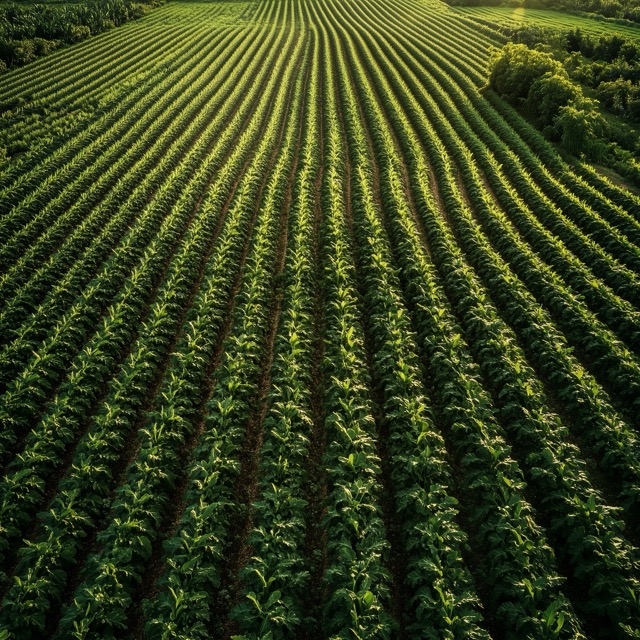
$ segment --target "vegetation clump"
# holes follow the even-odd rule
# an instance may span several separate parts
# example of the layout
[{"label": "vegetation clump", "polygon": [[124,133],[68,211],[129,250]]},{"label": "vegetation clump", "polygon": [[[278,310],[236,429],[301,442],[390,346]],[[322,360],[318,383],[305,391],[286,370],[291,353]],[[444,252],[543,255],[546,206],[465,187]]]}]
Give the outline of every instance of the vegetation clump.
[{"label": "vegetation clump", "polygon": [[565,32],[534,26],[509,30],[510,42],[491,56],[489,86],[520,110],[551,140],[559,143],[569,152],[609,166],[640,185],[640,167],[637,158],[640,153],[640,136],[636,128],[640,121],[640,45],[617,34],[595,38],[584,34],[578,29]]}]

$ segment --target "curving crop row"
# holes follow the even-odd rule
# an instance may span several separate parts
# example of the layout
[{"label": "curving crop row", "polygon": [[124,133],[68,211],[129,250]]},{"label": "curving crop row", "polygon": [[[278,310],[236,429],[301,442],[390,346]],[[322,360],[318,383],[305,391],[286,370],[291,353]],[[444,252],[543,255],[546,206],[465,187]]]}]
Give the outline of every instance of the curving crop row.
[{"label": "curving crop row", "polygon": [[27,640],[38,638],[294,638],[567,639],[635,637],[640,626],[640,567],[636,532],[640,502],[640,437],[635,409],[640,408],[640,201],[578,161],[568,161],[485,86],[490,47],[501,35],[435,0],[261,0],[243,3],[170,3],[143,19],[0,77],[0,145],[30,150],[0,163],[0,552],[1,570],[0,637]]},{"label": "curving crop row", "polygon": [[[125,215],[129,217],[135,212],[136,205],[145,205],[137,226],[127,231],[124,240],[120,242],[94,278],[81,294],[80,300],[75,300],[71,310],[65,310],[66,295],[53,295],[48,299],[38,315],[28,324],[18,330],[18,336],[2,353],[3,384],[7,385],[18,374],[25,378],[24,367],[33,350],[38,349],[39,341],[46,337],[48,342],[38,350],[43,351],[56,341],[47,322],[47,317],[55,327],[56,318],[65,312],[60,324],[71,313],[83,313],[89,318],[97,319],[119,288],[118,276],[126,274],[154,234],[158,219],[177,198],[190,199],[193,207],[200,197],[195,184],[206,185],[214,174],[218,165],[215,159],[224,157],[224,152],[233,139],[229,134],[237,129],[230,128],[217,140],[212,136],[228,118],[227,112],[220,112],[212,119],[208,108],[197,111],[197,101],[194,106],[196,113],[188,107],[184,115],[191,120],[187,130],[202,131],[202,135],[190,146],[187,156],[167,157],[162,167],[166,172],[149,176],[156,191],[154,199],[148,205],[144,190],[139,201],[134,198],[125,204],[128,209]],[[227,78],[227,85],[231,92],[231,104],[240,97],[241,93],[237,83],[240,73]],[[250,107],[245,103],[242,110],[247,118],[251,112]],[[180,127],[176,124],[173,132],[178,134]],[[18,380],[14,384],[22,385],[24,380]],[[266,54],[264,42],[261,55]],[[74,353],[66,349],[67,357]],[[114,264],[118,266],[115,270],[109,267]]]},{"label": "curving crop row", "polygon": [[[10,346],[4,348],[12,354],[9,360],[14,371],[21,360],[16,355],[16,348],[31,340],[32,345],[43,338],[50,328],[92,278],[121,236],[134,229],[137,211],[142,210],[182,159],[185,153],[197,142],[198,136],[209,131],[223,132],[225,118],[215,117],[215,130],[209,127],[212,109],[228,100],[238,103],[240,96],[237,83],[245,66],[237,65],[221,86],[207,83],[196,92],[191,103],[187,102],[177,113],[169,112],[175,119],[160,140],[169,149],[157,159],[150,150],[141,165],[132,167],[128,175],[120,184],[124,193],[118,188],[80,227],[77,234],[68,231],[70,236],[61,250],[22,287],[0,315],[0,331],[8,338],[12,335],[20,337]],[[84,253],[80,253],[83,246],[77,247],[75,240],[91,244]],[[106,225],[100,235],[95,232],[94,223]],[[27,323],[21,326],[20,321],[28,313],[32,314]],[[155,164],[152,171],[146,172],[146,164]],[[3,367],[5,384],[9,369]],[[76,208],[82,210],[84,204],[81,199]],[[103,216],[111,216],[109,222],[102,220]],[[219,100],[211,100],[213,91]],[[126,199],[127,188],[133,193]],[[265,52],[252,50],[258,56]],[[189,123],[186,127],[182,126],[183,119]],[[195,73],[201,73],[203,69],[195,68]],[[255,38],[255,45],[259,44],[260,38]],[[80,252],[79,260],[72,260]],[[186,75],[187,82],[193,79]],[[47,293],[47,284],[52,290]],[[155,153],[162,152],[162,146]]]},{"label": "curving crop row", "polygon": [[[87,190],[93,197],[93,202],[99,201],[100,194],[104,193],[104,185],[114,184],[99,177],[137,142],[149,126],[137,128],[132,125],[137,121],[154,122],[147,110],[154,111],[156,119],[159,115],[157,102],[162,102],[167,87],[181,79],[182,64],[187,53],[184,49],[174,64],[161,67],[157,76],[133,86],[130,94],[77,136],[67,141],[33,168],[21,174],[20,179],[3,189],[1,198],[2,206],[7,213],[2,220],[1,232],[4,243],[9,245],[2,252],[4,269],[8,260],[15,259],[16,250],[9,243],[17,244],[17,250],[24,250],[25,243],[35,238],[62,212]],[[211,43],[217,43],[224,32],[214,33],[200,43],[204,46],[193,62],[197,64],[211,49]]]},{"label": "curving crop row", "polygon": [[[561,253],[561,245],[554,237],[561,238],[593,269],[597,275],[609,281],[613,289],[622,289],[626,295],[631,295],[632,302],[637,300],[637,277],[601,250],[595,242],[573,230],[571,223],[564,219],[561,211],[543,195],[531,180],[522,165],[520,158],[525,153],[521,151],[519,157],[505,149],[504,145],[471,108],[471,101],[458,89],[455,104],[439,83],[422,70],[407,50],[409,44],[400,33],[393,37],[403,61],[419,75],[421,81],[438,103],[458,131],[465,131],[465,140],[476,160],[480,162],[494,189],[505,194],[500,200],[507,203],[505,208],[510,212],[533,210],[547,225],[553,234],[541,232],[541,225],[531,221],[532,213],[528,213],[529,220],[521,214],[515,218],[523,221],[520,226],[529,241],[537,233],[538,242],[555,243]],[[491,152],[471,131],[467,121],[474,121],[476,129],[480,129],[485,143],[490,146]],[[502,172],[508,173],[522,194],[523,198],[498,175]],[[624,253],[625,248],[618,245],[610,247],[618,261]],[[561,259],[572,260],[565,250]],[[575,260],[573,270],[581,268]],[[561,203],[566,211],[570,210],[566,203]],[[404,40],[403,44],[397,43],[400,38]],[[449,86],[450,94],[456,91]],[[458,109],[465,114],[465,121]],[[502,161],[502,168],[497,164]],[[582,289],[588,291],[583,284]],[[597,308],[597,302],[592,305]]]},{"label": "curving crop row", "polygon": [[[111,306],[101,328],[74,360],[72,370],[37,428],[27,438],[24,450],[10,466],[3,488],[3,521],[6,537],[15,535],[14,527],[27,519],[31,509],[37,507],[41,498],[43,470],[56,461],[56,455],[44,455],[43,446],[59,450],[70,442],[101,393],[101,384],[109,380],[126,350],[137,320],[145,310],[148,298],[156,287],[153,283],[153,278],[161,278],[167,261],[174,251],[168,249],[180,240],[182,224],[194,216],[194,207],[198,202],[200,193],[216,163],[216,157],[226,155],[230,144],[243,130],[247,110],[251,110],[252,104],[247,102],[242,110],[236,112],[230,125],[211,151],[209,161],[193,176],[191,184],[174,208],[173,214],[145,251],[141,262],[125,282],[125,288],[117,294],[116,303]],[[25,384],[16,391],[12,388],[7,392],[3,409],[10,420],[5,437],[9,443],[14,440],[21,426],[17,419],[28,420],[29,416],[12,409],[10,403],[28,402],[39,389],[46,393],[46,375],[51,379],[57,372],[47,363],[55,357],[55,351],[43,352],[34,364],[42,369],[32,369],[35,380],[19,379]],[[58,326],[61,331],[65,329],[77,340],[79,332],[72,315],[66,317],[66,323]],[[60,341],[51,340],[52,349],[59,345],[63,354],[70,350],[69,340],[63,342],[64,332]],[[83,308],[76,305],[78,318]],[[33,406],[34,416],[38,411],[40,406]],[[68,428],[63,432],[59,429],[63,424]],[[205,137],[199,144],[205,144]]]},{"label": "curving crop row", "polygon": [[[323,591],[327,594],[323,606],[322,630],[326,637],[366,637],[389,638],[396,627],[389,612],[391,578],[387,566],[388,545],[381,509],[380,465],[376,443],[377,437],[369,390],[371,385],[366,360],[358,298],[354,283],[355,275],[346,218],[350,205],[348,173],[350,169],[345,150],[337,100],[337,84],[340,71],[337,61],[338,54],[323,22],[320,18],[316,23],[323,43],[325,160],[323,195],[325,217],[321,234],[323,250],[323,295],[325,303],[324,373],[326,377],[324,401],[326,444],[323,461],[326,468],[327,492],[322,526],[327,530],[327,541]],[[314,5],[311,9],[315,14],[319,7]]]},{"label": "curving crop row", "polygon": [[[528,304],[530,323],[525,322],[520,304],[516,309],[514,300],[507,293],[514,276],[508,276],[504,287],[503,304],[499,304],[500,312],[510,311],[506,316],[509,322],[515,321],[514,327],[519,335],[523,336],[522,343],[542,379],[559,389],[562,401],[579,417],[581,429],[580,438],[586,440],[597,456],[601,466],[609,472],[617,484],[624,479],[621,491],[623,502],[629,506],[637,500],[638,472],[637,455],[637,440],[612,409],[604,393],[569,354],[566,347],[562,347],[564,339],[540,310]],[[410,83],[400,94],[408,97],[420,91],[420,82],[399,63],[396,68]],[[413,123],[422,140],[429,141],[429,132],[419,120],[413,117]],[[497,268],[495,258],[491,257],[481,261],[483,268],[492,268],[496,274],[501,271],[506,275],[505,267]],[[436,143],[431,148],[429,157],[437,157],[445,152],[441,144]],[[493,295],[503,288],[496,288],[496,279],[486,285]],[[422,107],[414,101],[407,109],[409,114]],[[517,329],[528,325],[529,331],[524,335]],[[425,174],[418,174],[420,181],[425,179]],[[390,48],[386,47],[386,54],[391,56]],[[425,229],[432,229],[431,225],[427,224]],[[532,343],[537,346],[528,349]],[[423,91],[423,99],[428,98]]]},{"label": "curving crop row", "polygon": [[[17,69],[7,77],[0,91],[0,100],[7,101],[20,95],[26,89],[35,96],[46,95],[49,87],[55,86],[59,89],[77,88],[64,81],[65,78],[78,76],[76,81],[80,83],[80,75],[96,68],[97,59],[104,55],[107,63],[123,48],[129,53],[128,47],[140,46],[141,42],[131,42],[130,31],[132,25],[135,31],[144,34],[158,32],[156,21],[159,15],[171,13],[171,9],[164,8],[153,16],[149,15],[145,21],[101,34],[73,47],[59,50],[22,68]],[[177,32],[182,25],[175,25],[167,32]],[[115,46],[111,48],[112,41]]]},{"label": "curving crop row", "polygon": [[[561,161],[557,153],[531,126],[526,124],[513,110],[490,91],[484,92],[490,104],[480,96],[468,81],[466,56],[447,55],[442,42],[432,39],[425,43],[424,34],[416,30],[414,25],[403,24],[403,29],[395,34],[403,38],[408,31],[412,36],[411,47],[420,52],[422,64],[454,95],[465,96],[458,104],[471,126],[477,126],[484,119],[489,126],[483,125],[484,134],[490,130],[499,135],[499,140],[494,149],[501,152],[509,148],[516,152],[519,162],[526,162],[526,168],[540,185],[548,189],[550,199],[560,198],[559,203],[566,207],[588,225],[587,233],[592,234],[600,228],[598,237],[609,243],[619,241],[619,235],[613,228],[619,228],[637,239],[640,228],[623,207],[615,207],[593,188],[587,188],[584,182],[577,181],[568,166]],[[435,19],[425,24],[427,31],[436,34],[442,26],[439,16],[431,16]],[[571,191],[585,195],[596,210],[587,210],[589,215],[585,216],[585,203],[579,203]],[[398,16],[385,7],[375,4],[391,22],[401,23]],[[605,216],[605,220],[600,220],[599,215]],[[563,182],[558,182],[558,177],[562,177]],[[480,84],[486,82],[482,77]],[[631,248],[627,242],[627,251]],[[619,250],[612,253],[617,255]]]},{"label": "curving crop row", "polygon": [[[162,579],[163,588],[159,597],[147,605],[149,620],[146,630],[151,637],[206,637],[208,622],[212,616],[213,589],[220,584],[223,553],[230,542],[229,537],[232,520],[238,509],[234,501],[234,492],[241,469],[238,458],[247,426],[254,411],[252,403],[257,394],[264,339],[272,303],[271,294],[277,277],[276,252],[278,237],[286,223],[286,212],[281,213],[289,176],[293,169],[295,141],[299,127],[297,110],[302,100],[304,73],[299,72],[281,152],[269,178],[244,283],[239,293],[231,332],[224,345],[224,360],[216,372],[213,393],[206,405],[202,435],[194,452],[190,468],[185,507],[181,517],[179,534],[166,542],[168,571]],[[281,123],[287,112],[280,111]],[[299,36],[298,48],[305,39]]]},{"label": "curving crop row", "polygon": [[[103,194],[96,207],[92,209],[90,193],[85,192],[55,221],[37,241],[30,241],[26,253],[9,255],[11,267],[0,280],[0,294],[6,305],[0,316],[0,331],[7,341],[12,331],[16,331],[24,317],[31,313],[53,286],[63,280],[67,270],[76,268],[85,250],[98,244],[106,255],[125,229],[135,223],[128,218],[120,219],[127,210],[126,203],[134,191],[138,194],[134,211],[141,209],[153,196],[153,191],[143,190],[154,184],[152,178],[164,165],[171,166],[163,157],[181,158],[202,132],[204,124],[198,114],[218,90],[220,102],[230,93],[223,91],[225,77],[220,78],[221,86],[212,82],[202,73],[232,40],[232,34],[226,34],[206,58],[194,60],[194,68],[183,70],[184,81],[176,84],[165,101],[158,100],[157,107],[150,110],[150,120],[142,113],[138,126],[146,130],[124,156],[112,163],[98,181],[113,185],[112,189]],[[121,231],[110,243],[107,233],[112,224]],[[186,131],[177,125],[184,118],[189,118],[190,124]],[[65,282],[64,290],[72,296],[75,289]],[[12,253],[7,245],[7,254]]]},{"label": "curving crop row", "polygon": [[[554,244],[559,245],[547,234],[546,238],[541,240],[539,231],[534,228],[522,212],[522,200],[514,201],[509,187],[505,188],[499,177],[495,176],[495,163],[485,161],[486,152],[470,137],[466,135],[465,139],[473,153],[475,162],[480,161],[495,191],[503,197],[505,209],[518,220],[521,227],[528,224],[528,228],[524,233],[526,239],[531,240],[533,234],[537,233],[538,246],[543,243],[542,253],[547,261],[553,264],[575,289],[586,296],[593,309],[598,311],[602,317],[620,332],[630,345],[637,345],[638,329],[637,315],[629,305],[623,305],[609,294],[602,284],[594,282],[584,267],[575,261],[571,265],[571,257],[566,250],[555,249]],[[446,120],[456,124],[459,130],[468,127],[456,110],[468,103],[462,98],[455,106],[439,87],[427,76],[423,74],[420,79],[429,89],[429,95],[439,101],[444,111],[433,116],[434,122],[444,124]],[[631,273],[624,279],[617,269],[612,277],[617,284],[622,284],[627,292],[631,291],[633,299],[637,290],[637,280]],[[519,188],[523,188],[527,202],[536,203],[536,192],[526,175],[520,174],[517,183]],[[459,139],[454,140],[444,138],[449,148],[454,149],[460,157],[464,152]],[[513,173],[513,168],[518,163],[512,158],[501,157],[504,161],[505,171]],[[593,343],[604,337],[600,332],[588,344],[580,343],[587,352],[595,348]],[[577,338],[586,330],[583,325],[579,331],[573,332],[564,324],[565,331]],[[545,283],[555,278],[548,269],[545,275]],[[545,211],[544,203],[537,202],[536,212]],[[625,369],[625,361],[629,359],[623,353],[621,367]],[[466,116],[470,119],[480,120],[476,114]],[[505,224],[498,224],[495,229],[505,229]],[[492,145],[498,151],[502,143]],[[612,348],[610,344],[602,349],[608,351]],[[527,247],[520,242],[520,251]],[[614,263],[609,269],[610,274],[615,267]],[[627,384],[621,384],[619,388],[625,388]],[[548,299],[550,293],[545,291]],[[506,242],[501,236],[500,241]]]},{"label": "curving crop row", "polygon": [[[130,94],[76,136],[65,142],[32,168],[21,174],[17,180],[3,188],[0,194],[0,209],[5,214],[0,223],[0,235],[4,244],[17,235],[22,235],[33,226],[40,231],[47,226],[40,223],[47,219],[41,209],[56,198],[68,204],[74,200],[64,200],[64,194],[80,180],[86,190],[101,173],[93,174],[93,163],[109,153],[116,152],[111,162],[127,151],[127,144],[132,145],[146,129],[131,127],[144,113],[144,108],[137,112],[142,105],[150,109],[167,88],[160,81],[166,78],[175,81],[180,78],[180,70],[186,50],[185,46],[180,56],[171,64],[160,66],[157,75],[133,86]],[[206,49],[206,42],[214,42],[220,35],[214,32],[204,37],[201,43]],[[98,161],[98,168],[103,172],[108,165],[101,166]],[[70,193],[82,193],[82,189]]]},{"label": "curving crop row", "polygon": [[[496,211],[486,193],[472,163],[470,153],[466,153],[459,139],[447,136],[449,125],[441,111],[434,120],[434,124],[445,141],[454,151],[455,158],[461,171],[467,193],[474,206],[474,211],[491,230],[491,238],[517,274],[545,307],[549,309],[567,338],[581,348],[595,372],[615,393],[632,406],[638,397],[637,389],[639,377],[638,366],[630,352],[616,341],[562,284],[554,274],[537,260],[524,242],[508,232],[508,226],[500,221],[500,213]],[[634,344],[637,331],[630,311],[628,317],[631,324],[627,334],[630,341]]]},{"label": "curving crop row", "polygon": [[[92,112],[103,105],[118,92],[122,93],[122,84],[134,85],[152,71],[155,65],[148,55],[148,49],[155,49],[158,58],[175,49],[177,30],[158,32],[141,44],[123,46],[124,51],[110,48],[85,71],[74,67],[72,77],[66,77],[56,83],[61,87],[56,91],[33,95],[23,85],[23,92],[17,100],[26,100],[26,109],[42,113],[45,117],[19,116],[2,133],[1,142],[8,150],[25,149],[27,153],[20,158],[20,166],[26,168],[41,155],[40,150],[55,143],[54,138],[55,134],[63,133],[65,129],[91,116]],[[62,106],[64,110],[52,109],[53,105]],[[6,181],[8,174],[3,172],[2,180]],[[74,75],[76,79],[75,86],[72,79]]]}]

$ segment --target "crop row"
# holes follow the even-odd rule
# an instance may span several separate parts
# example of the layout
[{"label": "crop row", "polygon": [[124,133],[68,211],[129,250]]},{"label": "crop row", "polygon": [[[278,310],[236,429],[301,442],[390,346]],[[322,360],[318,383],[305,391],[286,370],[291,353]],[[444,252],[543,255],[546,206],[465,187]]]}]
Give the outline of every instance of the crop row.
[{"label": "crop row", "polygon": [[[54,55],[0,81],[0,101],[15,114],[7,139],[52,136],[0,169],[0,557],[2,565],[0,628],[12,638],[293,638],[627,638],[640,626],[637,508],[640,502],[640,436],[636,417],[640,392],[640,218],[637,198],[563,158],[493,93],[482,90],[489,45],[499,41],[496,33],[428,1],[263,0],[252,4],[173,3],[130,25]],[[42,118],[29,116],[30,107],[46,109]]]}]

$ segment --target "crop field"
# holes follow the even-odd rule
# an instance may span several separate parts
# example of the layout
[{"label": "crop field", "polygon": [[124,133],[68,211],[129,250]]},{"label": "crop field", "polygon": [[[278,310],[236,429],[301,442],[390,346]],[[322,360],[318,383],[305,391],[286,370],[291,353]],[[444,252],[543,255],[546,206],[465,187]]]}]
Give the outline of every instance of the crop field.
[{"label": "crop field", "polygon": [[585,33],[591,34],[596,36],[618,34],[627,38],[640,39],[640,25],[634,27],[633,23],[619,24],[612,20],[599,19],[570,14],[552,10],[533,9],[520,7],[516,8],[487,6],[480,7],[449,7],[450,11],[466,17],[478,19],[484,23],[493,23],[497,25],[520,26],[536,25],[563,30],[578,29]]},{"label": "crop field", "polygon": [[0,639],[178,639],[625,639],[640,635],[640,198],[582,162],[568,160],[486,87],[489,47],[500,44],[496,31],[433,0],[259,0],[252,2],[171,2],[144,17],[0,76],[0,560]]}]

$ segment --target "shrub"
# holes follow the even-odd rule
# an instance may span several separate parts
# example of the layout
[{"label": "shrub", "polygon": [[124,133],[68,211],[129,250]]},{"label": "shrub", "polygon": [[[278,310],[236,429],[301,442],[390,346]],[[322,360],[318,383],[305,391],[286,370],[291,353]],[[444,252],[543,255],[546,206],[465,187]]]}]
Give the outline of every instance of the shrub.
[{"label": "shrub", "polygon": [[584,97],[579,100],[574,100],[560,109],[556,122],[560,135],[562,145],[570,152],[576,155],[584,155],[595,160],[601,159],[605,152],[605,146],[601,140],[604,136],[606,127],[605,121],[599,112],[597,101]]},{"label": "shrub", "polygon": [[70,25],[68,29],[68,37],[71,42],[78,42],[87,38],[91,35],[91,31],[89,27],[85,25]]},{"label": "shrub", "polygon": [[620,78],[614,81],[602,82],[598,87],[597,96],[601,103],[607,108],[618,115],[636,121],[640,121],[640,87],[629,80]]},{"label": "shrub", "polygon": [[561,64],[548,53],[532,50],[522,44],[509,43],[490,57],[490,86],[512,103],[516,104],[526,100],[533,83],[542,76],[548,73],[562,73],[563,69]]},{"label": "shrub", "polygon": [[555,72],[548,72],[534,81],[527,97],[526,106],[529,113],[539,126],[551,137],[557,139],[560,134],[554,125],[560,110],[571,102],[579,101],[583,95],[580,86],[572,82],[564,69],[560,69]]},{"label": "shrub", "polygon": [[0,41],[0,57],[7,66],[24,65],[36,58],[36,50],[33,40],[23,39],[25,40],[11,40]]},{"label": "shrub", "polygon": [[35,51],[36,56],[40,56],[45,55],[56,49],[60,46],[60,41],[56,40],[51,40],[37,37],[33,39]]}]

